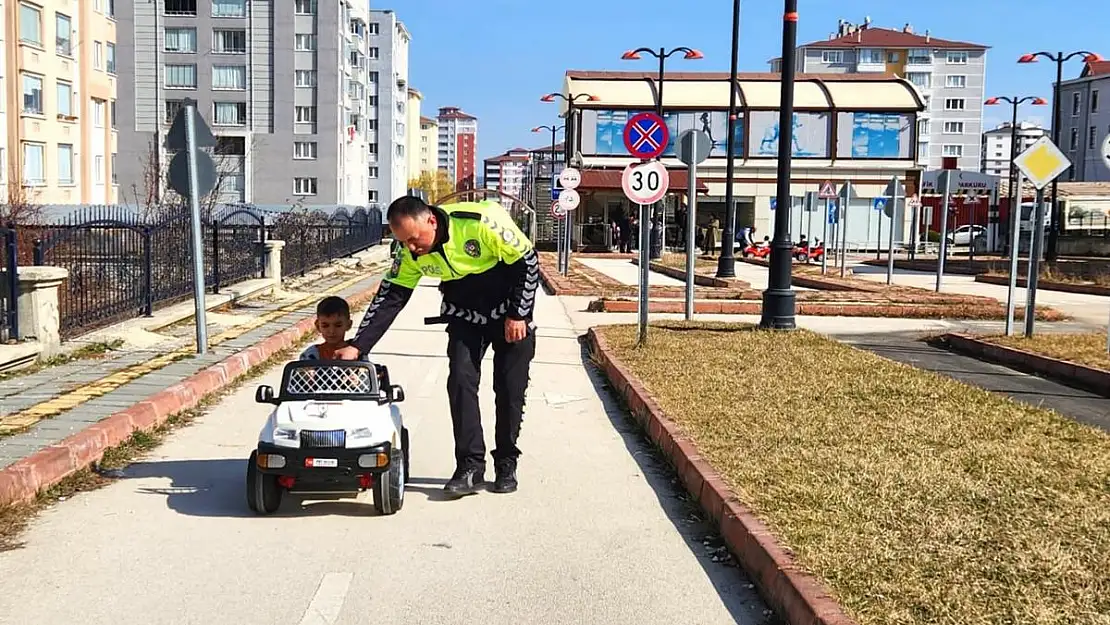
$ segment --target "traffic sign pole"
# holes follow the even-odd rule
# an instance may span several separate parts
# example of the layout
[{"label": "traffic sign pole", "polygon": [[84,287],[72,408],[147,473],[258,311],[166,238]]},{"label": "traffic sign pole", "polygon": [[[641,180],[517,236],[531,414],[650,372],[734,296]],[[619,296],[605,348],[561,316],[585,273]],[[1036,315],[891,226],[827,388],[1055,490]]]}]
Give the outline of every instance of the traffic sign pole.
[{"label": "traffic sign pole", "polygon": [[[890,233],[888,245],[887,282],[888,286],[892,283],[892,279],[894,266],[894,233],[895,217],[897,211],[899,192],[899,176],[893,177],[893,185],[890,214]],[[880,237],[881,235],[881,221],[882,216],[880,213]]]},{"label": "traffic sign pole", "polygon": [[1016,293],[1016,284],[1018,269],[1018,249],[1020,241],[1021,204],[1023,183],[1022,181],[1023,175],[1019,168],[1015,172],[1017,195],[1015,196],[1014,188],[1010,188],[1011,203],[1010,248],[1010,266],[1007,296],[1007,314],[1005,326],[1005,336],[1012,336],[1014,332],[1014,323],[1016,303],[1015,297]]},{"label": "traffic sign pole", "polygon": [[824,250],[821,261],[821,267],[822,275],[825,275],[827,268],[827,255],[829,250],[828,239],[828,234],[830,218],[833,214],[831,204],[832,200],[826,199],[825,202],[825,215],[823,221],[823,228],[822,245],[824,246]]},{"label": "traffic sign pole", "polygon": [[703,130],[693,129],[684,132],[677,138],[678,158],[688,166],[687,193],[686,260],[685,318],[688,322],[693,319],[694,308],[695,242],[697,193],[697,165],[708,157],[712,147],[712,140]]},{"label": "traffic sign pole", "polygon": [[197,135],[196,122],[197,110],[195,101],[188,100],[185,104],[185,115],[189,178],[189,198],[192,221],[192,241],[193,253],[195,314],[197,354],[207,354],[207,331],[205,297],[204,249],[201,227],[201,219],[199,203],[199,190],[196,139]]},{"label": "traffic sign pole", "polygon": [[951,190],[951,170],[946,170],[941,173],[944,179],[943,186],[943,193],[940,240],[939,259],[938,257],[935,291],[939,293],[941,290],[945,261],[947,252],[947,229],[949,206]]},{"label": "traffic sign pole", "polygon": [[850,180],[845,182],[845,184],[842,190],[843,209],[842,213],[843,217],[838,221],[837,228],[842,232],[841,237],[841,254],[840,275],[841,279],[845,277],[847,260],[847,236],[848,232],[847,225],[847,218],[850,207],[850,203],[852,195],[852,184]]},{"label": "traffic sign pole", "polygon": [[1036,221],[1029,259],[1029,273],[1027,279],[1025,321],[1025,338],[1033,337],[1035,321],[1035,309],[1036,291],[1039,274],[1039,262],[1043,244],[1045,208],[1043,187],[1037,189],[1035,217]]},{"label": "traffic sign pole", "polygon": [[639,246],[639,272],[638,315],[638,337],[639,345],[646,345],[647,338],[649,293],[650,235],[649,204],[639,204],[640,225]]}]

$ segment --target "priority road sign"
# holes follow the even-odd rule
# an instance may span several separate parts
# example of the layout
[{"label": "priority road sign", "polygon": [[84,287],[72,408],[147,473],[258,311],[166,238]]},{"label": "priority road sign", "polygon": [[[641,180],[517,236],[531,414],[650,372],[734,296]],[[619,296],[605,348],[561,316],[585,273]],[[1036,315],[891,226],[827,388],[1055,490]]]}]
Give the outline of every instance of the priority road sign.
[{"label": "priority road sign", "polygon": [[623,138],[625,146],[630,155],[645,159],[652,159],[659,156],[666,150],[669,139],[669,130],[664,120],[657,114],[650,112],[644,112],[633,116],[624,127]]},{"label": "priority road sign", "polygon": [[1051,140],[1048,136],[1043,136],[1014,159],[1014,163],[1038,190],[1042,189],[1070,167],[1071,163],[1066,156]]},{"label": "priority road sign", "polygon": [[834,185],[832,181],[827,180],[822,183],[818,196],[821,199],[835,199],[837,195]]},{"label": "priority road sign", "polygon": [[631,164],[622,172],[622,188],[626,196],[634,203],[643,205],[655,203],[665,196],[669,187],[669,173],[659,160],[646,163],[638,164]]}]

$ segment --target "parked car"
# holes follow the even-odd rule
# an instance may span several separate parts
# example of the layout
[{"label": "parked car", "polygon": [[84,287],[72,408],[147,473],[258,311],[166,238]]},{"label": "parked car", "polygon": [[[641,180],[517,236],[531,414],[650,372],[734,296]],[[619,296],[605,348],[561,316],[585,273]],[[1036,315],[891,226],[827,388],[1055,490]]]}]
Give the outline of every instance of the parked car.
[{"label": "parked car", "polygon": [[[957,228],[948,235],[948,243],[952,245],[961,246],[967,246],[971,244],[972,237],[976,239],[983,238],[985,241],[986,233],[986,228],[978,225],[965,225]],[[976,245],[979,245],[977,241]]]}]

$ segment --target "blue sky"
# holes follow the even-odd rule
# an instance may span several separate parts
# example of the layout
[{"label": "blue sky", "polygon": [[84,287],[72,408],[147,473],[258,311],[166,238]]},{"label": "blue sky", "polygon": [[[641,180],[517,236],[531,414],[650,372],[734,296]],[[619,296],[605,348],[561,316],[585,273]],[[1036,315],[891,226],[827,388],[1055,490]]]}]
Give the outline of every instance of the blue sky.
[{"label": "blue sky", "polygon": [[[542,94],[560,89],[566,69],[653,69],[652,60],[620,61],[622,51],[642,46],[689,46],[702,50],[705,60],[685,61],[673,56],[666,67],[694,71],[725,71],[729,69],[732,0],[643,0],[636,2],[609,0],[397,0],[395,5],[371,0],[372,9],[394,9],[413,35],[410,51],[410,84],[424,93],[423,114],[433,117],[439,106],[457,106],[479,118],[479,154],[483,159],[517,146],[534,147],[546,144],[544,137],[530,133],[530,127],[553,122],[557,105],[538,102]],[[1055,64],[1018,65],[1015,61],[1025,51],[1090,49],[1110,59],[1110,10],[1093,8],[1106,0],[1063,5],[1031,0],[938,0],[910,5],[874,0],[799,0],[799,44],[827,38],[841,18],[859,24],[869,15],[873,26],[900,28],[909,21],[918,34],[928,29],[934,37],[988,44],[986,92],[990,95],[1036,95],[1050,99]],[[742,4],[739,71],[767,71],[766,60],[780,55],[782,2],[775,0],[747,0]],[[1050,107],[1023,107],[1018,115],[1048,124]],[[986,114],[991,125],[1009,117],[1009,109],[987,107]],[[1075,60],[1065,67],[1065,78],[1079,74],[1081,61]],[[1086,7],[1084,15],[1077,15],[1076,7]]]}]

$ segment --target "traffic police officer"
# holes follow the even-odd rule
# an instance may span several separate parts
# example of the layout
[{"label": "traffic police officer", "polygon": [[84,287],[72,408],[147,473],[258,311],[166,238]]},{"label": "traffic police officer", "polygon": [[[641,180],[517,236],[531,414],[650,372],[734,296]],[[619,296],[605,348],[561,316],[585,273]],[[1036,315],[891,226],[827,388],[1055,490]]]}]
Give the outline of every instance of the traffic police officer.
[{"label": "traffic police officer", "polygon": [[533,314],[539,279],[538,258],[532,244],[498,203],[489,201],[430,206],[418,197],[404,196],[391,203],[386,216],[396,240],[402,242],[359,327],[351,346],[337,351],[336,358],[355,359],[369,353],[407,303],[422,275],[441,279],[441,317],[447,320],[449,370],[447,388],[455,441],[456,470],[444,490],[457,496],[474,493],[485,477],[485,448],[478,397],[479,374],[484,354],[491,345],[494,352],[493,386],[496,394],[495,448],[492,452],[495,472],[494,492],[506,493],[516,491],[517,443],[535,344]]}]

